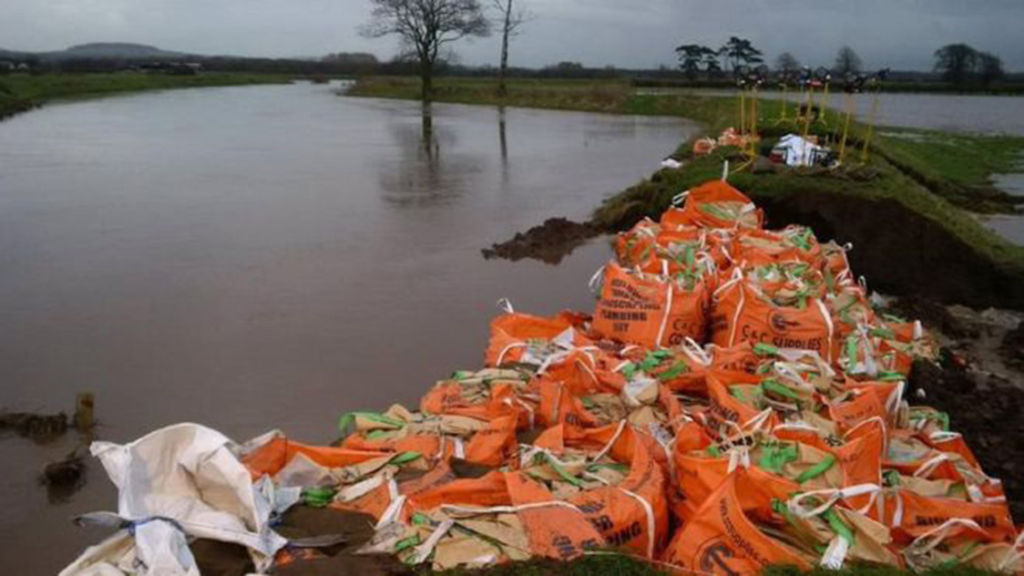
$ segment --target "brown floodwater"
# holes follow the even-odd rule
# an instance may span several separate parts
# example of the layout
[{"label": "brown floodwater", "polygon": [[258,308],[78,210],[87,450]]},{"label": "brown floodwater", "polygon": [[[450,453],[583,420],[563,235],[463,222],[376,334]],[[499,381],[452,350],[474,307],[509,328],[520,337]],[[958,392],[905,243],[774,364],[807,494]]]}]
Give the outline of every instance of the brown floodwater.
[{"label": "brown floodwater", "polygon": [[[95,392],[101,439],[123,442],[173,422],[198,421],[241,440],[276,427],[303,441],[324,442],[334,439],[336,417],[352,409],[385,409],[392,401],[413,405],[430,385],[453,370],[480,365],[496,300],[506,296],[520,309],[549,315],[564,306],[587,310],[594,305],[586,281],[611,253],[604,239],[582,247],[556,267],[530,261],[483,260],[479,250],[554,215],[582,219],[602,198],[649,174],[696,126],[680,120],[435,104],[427,121],[418,103],[337,97],[329,86],[300,85],[175,91],[53,105],[0,123],[0,409],[52,412],[72,409],[76,391]],[[115,493],[100,466],[90,463],[85,488],[60,502],[36,483],[41,466],[73,450],[78,438],[74,433],[44,446],[8,433],[0,438],[4,475],[0,488],[0,565],[12,574],[53,574],[104,533],[72,527],[68,519],[81,512],[116,509]]]}]

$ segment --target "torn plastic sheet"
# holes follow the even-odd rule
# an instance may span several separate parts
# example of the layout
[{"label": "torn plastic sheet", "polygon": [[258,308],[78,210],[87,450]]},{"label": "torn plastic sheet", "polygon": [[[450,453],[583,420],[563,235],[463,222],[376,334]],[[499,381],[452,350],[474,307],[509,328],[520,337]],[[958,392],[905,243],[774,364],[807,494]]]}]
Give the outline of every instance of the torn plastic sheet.
[{"label": "torn plastic sheet", "polygon": [[[103,543],[90,549],[62,572],[60,576],[155,575],[199,575],[187,544],[187,537],[204,538],[243,545],[249,549],[258,571],[270,567],[274,554],[288,542],[269,528],[271,513],[284,511],[299,498],[296,490],[275,491],[272,483],[266,478],[254,484],[248,471],[232,450],[233,442],[217,431],[195,424],[177,424],[153,432],[131,443],[122,445],[96,441],[91,447],[92,454],[100,460],[118,491],[118,513],[105,515],[114,522],[120,521],[127,527]],[[86,520],[96,520],[104,515],[89,515]]]}]

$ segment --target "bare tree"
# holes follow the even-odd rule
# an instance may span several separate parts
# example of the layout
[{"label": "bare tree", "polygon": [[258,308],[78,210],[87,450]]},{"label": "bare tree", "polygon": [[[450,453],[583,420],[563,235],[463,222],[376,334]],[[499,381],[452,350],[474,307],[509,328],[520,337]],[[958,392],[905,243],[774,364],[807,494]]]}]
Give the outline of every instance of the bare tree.
[{"label": "bare tree", "polygon": [[988,85],[997,80],[1002,80],[1005,76],[1001,58],[993,54],[986,52],[980,52],[978,55],[978,62],[979,74],[984,85]]},{"label": "bare tree", "polygon": [[935,70],[942,73],[944,79],[957,86],[965,84],[974,70],[977,66],[979,58],[977,50],[970,46],[962,43],[945,45],[935,52]]},{"label": "bare tree", "polygon": [[502,38],[501,57],[499,71],[499,85],[498,90],[499,96],[504,97],[507,93],[506,77],[508,65],[509,45],[511,39],[519,35],[522,25],[533,17],[529,11],[520,4],[516,4],[514,0],[492,0],[492,5],[499,14],[496,23],[501,28]]},{"label": "bare tree", "polygon": [[848,74],[854,74],[860,71],[862,66],[861,59],[853,49],[849,46],[844,45],[839,49],[834,66],[834,70],[841,79]]},{"label": "bare tree", "polygon": [[777,56],[775,66],[777,71],[786,74],[791,74],[799,71],[801,67],[799,60],[790,52],[783,52]]},{"label": "bare tree", "polygon": [[370,21],[361,28],[361,34],[370,37],[381,37],[389,35],[398,35],[403,43],[415,53],[420,65],[422,99],[427,103],[432,99],[434,66],[444,46],[465,37],[476,36],[487,36],[490,32],[490,25],[478,0],[370,0],[373,7]]}]

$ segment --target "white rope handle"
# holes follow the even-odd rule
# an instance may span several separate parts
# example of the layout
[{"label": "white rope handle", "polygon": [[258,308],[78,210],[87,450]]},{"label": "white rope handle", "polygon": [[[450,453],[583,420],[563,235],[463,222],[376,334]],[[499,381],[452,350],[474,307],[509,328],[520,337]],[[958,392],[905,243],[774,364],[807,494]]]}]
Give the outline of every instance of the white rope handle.
[{"label": "white rope handle", "polygon": [[671,202],[673,206],[677,206],[681,205],[690,194],[690,190],[686,190],[682,192],[673,196]]},{"label": "white rope handle", "polygon": [[588,288],[592,294],[597,294],[600,292],[603,281],[603,275],[607,266],[601,266],[594,274],[588,282]]},{"label": "white rope handle", "polygon": [[[788,501],[787,507],[792,514],[799,518],[808,518],[821,515],[841,500],[863,495],[880,493],[882,489],[879,485],[868,483],[846,487],[841,489],[827,489],[805,492],[795,496]],[[812,498],[823,500],[824,502],[810,509],[802,503]]]}]

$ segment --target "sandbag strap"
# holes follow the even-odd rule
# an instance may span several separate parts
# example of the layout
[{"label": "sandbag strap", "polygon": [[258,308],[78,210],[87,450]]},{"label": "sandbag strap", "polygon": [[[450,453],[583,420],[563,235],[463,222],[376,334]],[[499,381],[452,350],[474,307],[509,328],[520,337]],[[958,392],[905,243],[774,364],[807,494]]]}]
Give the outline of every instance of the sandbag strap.
[{"label": "sandbag strap", "polygon": [[623,493],[637,501],[643,509],[647,520],[647,543],[646,556],[649,560],[654,558],[654,551],[656,540],[656,520],[651,502],[636,493],[621,487],[616,487]]}]

